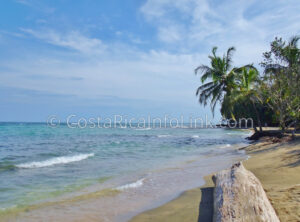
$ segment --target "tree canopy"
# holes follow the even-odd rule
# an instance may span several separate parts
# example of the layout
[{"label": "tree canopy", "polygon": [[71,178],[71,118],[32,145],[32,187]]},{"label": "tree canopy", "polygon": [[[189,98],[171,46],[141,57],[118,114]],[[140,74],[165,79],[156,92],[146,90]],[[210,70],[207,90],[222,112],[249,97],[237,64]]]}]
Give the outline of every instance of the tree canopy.
[{"label": "tree canopy", "polygon": [[283,131],[290,126],[299,127],[300,113],[300,50],[298,46],[299,36],[294,36],[287,42],[280,38],[275,38],[270,45],[270,51],[263,53],[263,60],[260,64],[263,69],[263,73],[259,73],[258,69],[250,64],[239,67],[233,67],[233,57],[234,47],[230,47],[222,57],[217,55],[217,47],[213,47],[212,51],[212,55],[209,55],[210,65],[201,65],[195,69],[195,73],[201,75],[201,84],[197,89],[196,94],[199,98],[199,103],[204,105],[210,104],[213,114],[217,103],[221,105],[221,113],[223,117],[228,119],[243,118],[253,118],[255,124],[254,128],[258,127],[262,132],[262,126],[266,124],[270,126],[279,125]]}]

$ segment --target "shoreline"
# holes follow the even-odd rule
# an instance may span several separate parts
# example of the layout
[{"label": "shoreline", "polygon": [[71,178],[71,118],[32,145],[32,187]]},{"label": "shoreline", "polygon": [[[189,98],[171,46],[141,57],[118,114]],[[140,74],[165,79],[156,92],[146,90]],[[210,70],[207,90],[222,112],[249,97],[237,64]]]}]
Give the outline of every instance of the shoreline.
[{"label": "shoreline", "polygon": [[[74,201],[65,201],[36,209],[32,208],[25,209],[20,215],[15,215],[15,219],[22,219],[24,221],[31,221],[32,217],[36,218],[36,222],[40,218],[51,218],[57,221],[73,221],[79,218],[86,221],[96,221],[102,218],[106,221],[134,221],[132,222],[161,221],[212,221],[213,209],[213,200],[214,184],[212,180],[212,175],[221,170],[228,168],[239,160],[235,159],[233,162],[210,171],[203,172],[200,167],[206,167],[209,165],[196,161],[187,161],[188,166],[197,166],[197,168],[186,168],[185,174],[181,174],[180,178],[181,182],[185,184],[186,189],[177,189],[177,194],[166,198],[169,200],[161,199],[151,206],[139,209],[140,205],[135,200],[132,205],[125,204],[130,207],[133,211],[114,209],[109,207],[106,210],[107,201],[113,201],[106,198],[81,198]],[[299,140],[291,141],[286,140],[280,143],[275,143],[273,138],[263,138],[259,141],[251,144],[246,144],[234,147],[235,152],[245,154],[242,160],[245,168],[251,171],[261,182],[274,208],[282,221],[300,221],[300,213],[297,204],[300,200],[300,137],[297,136]],[[120,197],[122,201],[130,199],[137,200],[137,192],[144,197],[148,185],[157,184],[151,178],[146,178],[146,182],[151,182],[136,189],[130,189],[120,193]],[[174,175],[168,173],[163,170],[158,174],[158,178],[164,178],[168,181],[174,180]],[[149,195],[155,195],[161,198],[160,188],[155,189]],[[111,209],[113,209],[114,215],[123,215],[114,219],[104,212],[112,212]],[[75,214],[64,219],[65,211]],[[191,169],[196,170],[197,174],[192,173],[193,177],[186,176],[191,173]],[[196,181],[197,185],[186,186],[192,181]],[[177,167],[169,169],[172,170],[183,170]],[[117,206],[114,202],[110,202],[110,206]],[[8,215],[7,219],[13,219],[8,221],[16,221]],[[222,154],[222,161],[226,157]],[[202,181],[200,184],[205,184],[199,187],[200,180]],[[164,177],[166,172],[169,177]],[[98,209],[103,209],[99,214]],[[3,217],[0,221],[5,221]],[[166,189],[170,190],[170,186]]]},{"label": "shoreline", "polygon": [[214,185],[212,179],[213,173],[204,177],[205,184],[199,187],[185,191],[178,197],[172,200],[161,206],[141,213],[135,216],[129,221],[132,222],[148,221],[165,222],[166,220],[171,221],[177,222],[186,221],[212,221],[212,217],[213,197],[212,199]]},{"label": "shoreline", "polygon": [[[262,184],[267,196],[281,221],[300,221],[300,209],[297,204],[299,204],[300,200],[300,137],[293,141],[276,143],[266,140],[261,140],[245,147],[240,148],[240,150],[245,150],[249,158],[243,161],[245,168],[249,170],[259,179]],[[205,177],[206,184],[202,186],[185,192],[177,198],[157,208],[155,208],[137,215],[130,220],[132,222],[169,221],[212,221],[213,207],[213,196],[212,192],[214,185],[211,178],[212,174]]]},{"label": "shoreline", "polygon": [[[245,158],[244,152],[238,152],[236,147],[231,146],[225,145],[213,146],[213,150],[209,149],[207,153],[202,151],[204,155],[191,155],[184,159],[177,162],[171,162],[169,166],[164,165],[164,168],[152,171],[142,176],[143,180],[143,185],[133,189],[125,189],[118,193],[117,198],[106,195],[100,191],[90,193],[88,190],[82,190],[88,195],[75,195],[75,198],[66,195],[41,204],[17,207],[3,213],[0,221],[16,221],[20,220],[25,221],[73,221],[78,219],[86,221],[96,221],[100,219],[104,221],[126,221],[142,212],[162,205],[177,197],[186,190],[193,189],[205,183],[201,178],[206,175],[223,169],[240,160]],[[132,184],[133,180],[128,180],[125,184]],[[113,191],[108,194],[114,194],[118,191]],[[199,208],[197,201],[195,207]],[[172,186],[164,186],[169,183]],[[244,146],[240,143],[238,147]],[[240,138],[241,134],[236,136]],[[119,187],[118,184],[113,187]],[[121,183],[120,187],[124,187]],[[223,137],[223,134],[219,137]]]}]

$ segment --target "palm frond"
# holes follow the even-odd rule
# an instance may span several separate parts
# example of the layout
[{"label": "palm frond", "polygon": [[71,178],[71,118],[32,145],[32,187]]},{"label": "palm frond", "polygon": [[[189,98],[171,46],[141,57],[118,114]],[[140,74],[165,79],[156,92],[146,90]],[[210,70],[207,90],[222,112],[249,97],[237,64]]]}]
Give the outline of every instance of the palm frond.
[{"label": "palm frond", "polygon": [[300,39],[300,36],[294,36],[290,39],[289,44],[289,46],[295,48],[297,48],[297,44]]},{"label": "palm frond", "polygon": [[227,50],[225,62],[226,66],[225,69],[227,70],[231,67],[233,52],[235,51],[235,47],[231,47]]},{"label": "palm frond", "polygon": [[208,99],[212,96],[213,90],[216,86],[217,87],[215,84],[201,91],[201,93],[199,95],[199,102],[200,104],[204,104],[204,107],[207,103]]},{"label": "palm frond", "polygon": [[212,50],[212,53],[215,58],[218,57],[216,55],[217,47],[215,45]]},{"label": "palm frond", "polygon": [[196,76],[200,71],[201,74],[206,72],[211,71],[211,68],[205,65],[202,65],[198,66],[194,71]]},{"label": "palm frond", "polygon": [[213,74],[213,70],[209,67],[205,65],[202,65],[198,67],[195,70],[195,74],[201,73],[202,74],[201,79],[202,84],[207,78],[211,78]]},{"label": "palm frond", "polygon": [[220,85],[216,87],[212,90],[211,108],[211,109],[214,115],[214,110],[217,103],[220,99],[222,96],[222,90],[220,90],[222,86]]},{"label": "palm frond", "polygon": [[213,82],[209,82],[209,83],[204,84],[197,88],[196,95],[198,96],[200,92],[201,91],[205,90],[209,88],[215,84]]}]

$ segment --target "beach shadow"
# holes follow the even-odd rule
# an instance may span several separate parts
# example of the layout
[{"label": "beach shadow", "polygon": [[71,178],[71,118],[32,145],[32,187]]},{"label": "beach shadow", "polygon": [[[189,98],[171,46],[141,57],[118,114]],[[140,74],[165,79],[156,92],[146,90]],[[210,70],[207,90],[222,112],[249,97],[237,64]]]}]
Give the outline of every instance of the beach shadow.
[{"label": "beach shadow", "polygon": [[285,165],[285,166],[290,167],[298,167],[300,164],[300,150],[292,150],[294,151],[290,151],[286,154],[288,154],[288,158],[287,156],[286,160],[291,160],[291,163]]},{"label": "beach shadow", "polygon": [[213,194],[214,188],[212,187],[204,187],[206,188],[201,188],[201,193],[202,193],[199,207],[199,211],[198,222],[212,222],[213,218]]}]

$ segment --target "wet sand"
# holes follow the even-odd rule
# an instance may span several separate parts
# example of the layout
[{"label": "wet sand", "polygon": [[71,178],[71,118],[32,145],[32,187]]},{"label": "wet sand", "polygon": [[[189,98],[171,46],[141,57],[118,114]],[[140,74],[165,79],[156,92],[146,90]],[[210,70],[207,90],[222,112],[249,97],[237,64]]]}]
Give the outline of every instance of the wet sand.
[{"label": "wet sand", "polygon": [[135,217],[130,221],[135,222],[144,221],[142,222],[151,221],[161,222],[170,221],[176,222],[189,221],[202,221],[200,222],[212,221],[213,211],[213,183],[210,175],[205,177],[205,184],[199,188],[192,189],[185,192],[178,198],[162,206],[152,210],[147,211]]},{"label": "wet sand", "polygon": [[[244,165],[248,170],[252,171],[261,182],[275,210],[281,221],[295,222],[300,221],[300,139],[288,142],[274,143],[267,141],[248,146],[244,150],[251,156],[248,160],[244,161]],[[211,178],[206,177],[207,184],[199,188],[190,190],[185,192],[178,198],[158,208],[148,211],[136,216],[131,220],[134,222],[163,221],[197,221],[201,222],[212,221],[212,217],[213,207],[212,200],[213,184]]]}]

